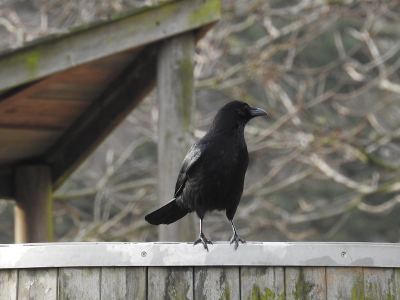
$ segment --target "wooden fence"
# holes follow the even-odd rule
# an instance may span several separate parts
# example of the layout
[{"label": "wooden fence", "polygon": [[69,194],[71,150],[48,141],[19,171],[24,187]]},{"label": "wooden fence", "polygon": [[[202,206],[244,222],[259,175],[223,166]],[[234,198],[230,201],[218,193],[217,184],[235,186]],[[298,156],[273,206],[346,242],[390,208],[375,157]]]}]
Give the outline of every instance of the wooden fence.
[{"label": "wooden fence", "polygon": [[229,244],[214,244],[208,253],[199,245],[194,248],[192,244],[178,243],[65,243],[63,244],[36,244],[0,245],[0,299],[45,299],[144,299],[156,300],[169,299],[257,299],[261,300],[280,299],[343,299],[400,300],[400,244],[338,243],[250,243],[240,246],[236,252]]}]

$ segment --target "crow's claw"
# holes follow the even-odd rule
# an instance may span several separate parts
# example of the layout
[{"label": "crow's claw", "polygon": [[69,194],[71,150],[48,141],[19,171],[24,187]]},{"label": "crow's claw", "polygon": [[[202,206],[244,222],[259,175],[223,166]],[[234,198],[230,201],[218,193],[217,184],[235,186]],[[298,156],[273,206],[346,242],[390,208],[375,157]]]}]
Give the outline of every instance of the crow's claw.
[{"label": "crow's claw", "polygon": [[239,241],[240,242],[244,244],[247,242],[241,238],[240,237],[237,233],[234,233],[230,241],[230,244],[235,243],[235,251],[238,247],[239,245]]},{"label": "crow's claw", "polygon": [[207,244],[211,244],[211,245],[213,244],[212,241],[206,238],[203,233],[200,233],[199,238],[199,239],[194,242],[194,245],[196,245],[200,243],[202,243],[204,247],[208,252],[209,250]]}]

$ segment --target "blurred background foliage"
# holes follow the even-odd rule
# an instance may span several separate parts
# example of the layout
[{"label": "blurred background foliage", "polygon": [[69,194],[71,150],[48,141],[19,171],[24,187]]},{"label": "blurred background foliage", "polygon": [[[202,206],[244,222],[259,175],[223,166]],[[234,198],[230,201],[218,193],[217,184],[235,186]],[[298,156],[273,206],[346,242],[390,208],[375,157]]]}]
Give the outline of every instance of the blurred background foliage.
[{"label": "blurred background foliage", "polygon": [[[297,241],[400,242],[400,228],[400,192],[400,5],[395,1],[259,0],[222,0],[222,20],[198,43],[195,55],[196,101],[196,130],[193,140],[202,136],[207,130],[218,108],[233,99],[239,99],[267,110],[270,117],[253,119],[248,125],[245,133],[250,155],[250,162],[246,177],[245,189],[235,220],[240,235],[248,241]],[[56,194],[54,209],[56,241],[157,241],[157,228],[144,222],[144,215],[158,206],[157,193],[157,123],[158,115],[156,93],[152,93],[72,176]],[[4,49],[17,47],[30,40],[77,26],[145,5],[154,5],[156,1],[112,0],[58,0],[50,1],[18,0],[12,1],[2,0],[0,4],[0,47]],[[213,240],[229,240],[232,230],[222,213],[212,213],[205,218],[205,234]],[[1,200],[0,205],[0,243],[13,243],[13,203]]]}]

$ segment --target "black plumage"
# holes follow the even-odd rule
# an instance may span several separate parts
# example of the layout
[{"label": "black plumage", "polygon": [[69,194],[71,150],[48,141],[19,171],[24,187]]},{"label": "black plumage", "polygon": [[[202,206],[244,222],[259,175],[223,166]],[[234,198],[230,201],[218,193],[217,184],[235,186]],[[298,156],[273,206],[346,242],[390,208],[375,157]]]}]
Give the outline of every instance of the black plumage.
[{"label": "black plumage", "polygon": [[176,184],[174,198],[163,206],[145,217],[146,221],[153,225],[170,224],[180,219],[188,213],[195,211],[200,219],[200,232],[199,239],[193,244],[202,243],[208,251],[208,245],[213,243],[205,237],[202,230],[202,221],[206,213],[215,210],[225,210],[227,218],[231,222],[233,233],[231,244],[235,242],[235,250],[240,242],[245,243],[239,236],[233,223],[233,219],[243,191],[244,180],[249,158],[246,143],[244,137],[244,128],[248,121],[255,117],[267,114],[263,109],[250,106],[246,103],[241,101],[231,101],[218,111],[207,134],[193,145],[184,159]]}]

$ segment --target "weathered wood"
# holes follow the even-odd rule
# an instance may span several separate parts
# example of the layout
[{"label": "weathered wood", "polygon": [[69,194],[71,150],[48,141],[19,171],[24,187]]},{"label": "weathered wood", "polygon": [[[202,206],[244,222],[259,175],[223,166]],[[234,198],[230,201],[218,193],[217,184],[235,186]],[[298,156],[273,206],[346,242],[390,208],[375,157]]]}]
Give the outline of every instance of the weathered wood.
[{"label": "weathered wood", "polygon": [[327,295],[326,283],[325,268],[323,267],[286,267],[285,270],[285,275],[286,297],[287,300],[303,299],[305,300],[310,299],[321,299],[325,300]]},{"label": "weathered wood", "polygon": [[53,219],[52,208],[53,210],[51,175],[51,170],[49,166],[43,165],[25,165],[16,167],[15,172],[15,193],[16,197],[15,216],[15,243],[24,243],[45,242],[52,241],[53,237]]},{"label": "weathered wood", "polygon": [[58,300],[86,299],[95,300],[101,300],[100,291],[100,280],[101,268],[60,268],[58,280],[59,280],[59,288],[58,286],[59,293]]},{"label": "weathered wood", "polygon": [[[102,21],[73,30],[69,33],[51,36],[24,45],[20,48],[0,54],[0,127],[12,129],[25,129],[64,130],[73,123],[86,107],[69,106],[46,104],[43,100],[80,100],[90,102],[95,98],[104,98],[104,88],[116,79],[117,75],[130,64],[137,53],[150,44],[181,33],[191,31],[199,38],[220,18],[220,0],[210,0],[176,1],[160,1],[156,7],[144,8],[118,16],[113,16],[112,20]],[[15,145],[6,144],[0,150],[0,164],[15,165],[23,161],[54,164],[53,188],[58,188],[66,178],[124,117],[129,109],[112,121],[105,113],[95,120],[88,131],[82,130],[88,124],[81,121],[67,133],[62,145],[56,146],[52,143],[53,147],[49,150],[50,144],[32,145],[28,143]],[[137,99],[141,99],[154,85],[155,75],[151,78],[146,76],[152,71],[154,58],[143,68],[151,71],[145,72],[139,68],[135,70],[143,80],[127,81],[123,83],[134,88],[130,89],[130,93],[138,93]],[[4,183],[0,185],[0,196],[7,198],[16,197],[7,186],[13,186],[13,174],[9,177],[0,176]],[[100,101],[93,105],[90,113],[80,117],[85,119],[98,109],[103,112],[109,109],[102,110],[104,102]],[[84,139],[70,142],[71,136],[76,137],[77,131],[90,140]],[[64,144],[66,139],[70,145],[85,145],[80,149],[70,149]],[[116,88],[114,83],[105,94]],[[98,133],[95,142],[90,138]],[[106,126],[103,125],[104,114],[106,117]],[[72,155],[59,154],[64,151]],[[12,132],[16,137],[20,132]],[[16,99],[21,102],[13,103]],[[113,126],[108,126],[111,121]]]},{"label": "weathered wood", "polygon": [[2,116],[6,114],[11,114],[18,115],[16,114],[35,116],[79,116],[86,108],[90,104],[84,101],[70,100],[68,101],[56,99],[57,98],[47,99],[22,98],[14,101],[5,105],[0,105],[0,119],[2,122]]},{"label": "weathered wood", "polygon": [[166,300],[173,299],[178,299],[193,300],[193,267],[148,267],[148,299]]},{"label": "weathered wood", "polygon": [[364,278],[364,286],[365,300],[386,299],[394,300],[396,295],[395,290],[395,274],[393,269],[389,268],[363,268]]},{"label": "weathered wood", "polygon": [[239,267],[222,267],[218,268],[214,267],[195,267],[194,269],[195,295],[194,300],[240,300]]},{"label": "weathered wood", "polygon": [[[37,130],[15,129],[0,128],[0,144],[2,145],[0,148],[0,164],[15,164],[15,160],[25,160],[30,157],[43,155],[47,148],[61,136],[61,131],[55,130]],[[9,175],[13,176],[13,172]],[[14,187],[14,184],[10,185]]]},{"label": "weathered wood", "polygon": [[[159,180],[159,201],[161,205],[167,203],[173,197],[176,180],[183,160],[186,154],[194,140],[193,136],[194,130],[194,111],[195,107],[193,69],[194,64],[193,60],[194,50],[194,37],[192,33],[186,33],[164,41],[160,50],[158,59],[157,86],[159,111],[158,132],[158,158]],[[164,241],[190,241],[196,239],[194,218],[190,215],[168,226],[159,226],[159,240]]]},{"label": "weathered wood", "polygon": [[80,83],[74,82],[56,82],[48,86],[34,94],[30,97],[36,98],[61,99],[67,100],[90,101],[99,97],[104,91],[105,87],[101,85],[87,84],[81,81]]},{"label": "weathered wood", "polygon": [[100,98],[92,103],[91,105],[85,112],[64,134],[55,146],[50,149],[43,159],[47,163],[52,166],[52,176],[55,189],[60,186],[79,165],[104,139],[144,98],[155,86],[156,68],[156,60],[158,47],[156,44],[143,49],[142,53],[138,55],[133,63],[111,84]]},{"label": "weathered wood", "polygon": [[25,269],[19,270],[18,279],[18,300],[28,300],[33,299],[48,300],[52,300],[57,299],[57,268],[51,269]]},{"label": "weathered wood", "polygon": [[281,300],[285,299],[285,282],[284,267],[252,267],[241,267],[241,300],[262,300],[266,299],[271,300]]},{"label": "weathered wood", "polygon": [[[19,114],[14,115],[10,114],[0,115],[0,126],[7,128],[19,128],[24,129],[28,128],[32,130],[64,130],[70,126],[75,121],[76,117],[67,116],[47,115],[40,116],[40,115],[27,114],[23,115]],[[26,152],[29,158],[35,158],[34,148],[28,145]],[[45,149],[46,149],[51,145],[47,145]]]},{"label": "weathered wood", "polygon": [[220,18],[220,0],[195,0],[193,1],[174,1],[167,3],[163,3],[157,7],[139,11],[93,25],[87,25],[83,28],[74,30],[68,34],[60,35],[53,38],[49,37],[42,41],[36,41],[28,47],[26,46],[19,50],[0,56],[0,91],[27,82],[115,53],[130,49],[181,33],[192,30],[216,21]]},{"label": "weathered wood", "polygon": [[364,279],[363,272],[362,268],[347,268],[331,267],[327,267],[326,270],[327,294],[327,300],[346,300],[351,299],[364,300]]},{"label": "weathered wood", "polygon": [[[74,121],[90,103],[101,95],[108,85],[114,81],[119,74],[134,60],[135,56],[143,48],[139,48],[121,53],[116,54],[53,75],[38,81],[33,84],[26,85],[12,90],[5,94],[0,96],[0,127],[17,128],[26,128],[30,129],[35,128],[54,128],[57,123],[57,116],[73,116]],[[54,119],[31,119],[38,115],[46,117],[50,116]],[[24,118],[28,118],[28,122],[23,123]],[[78,108],[74,110],[68,109],[69,107]]]},{"label": "weathered wood", "polygon": [[147,272],[145,267],[103,267],[101,273],[101,299],[114,300],[146,300],[146,289],[147,291],[146,280]]},{"label": "weathered wood", "polygon": [[400,270],[399,268],[395,268],[397,269],[394,269],[395,275],[394,283],[395,285],[395,300],[400,300]]},{"label": "weathered wood", "polygon": [[0,270],[0,300],[16,300],[17,298],[17,281],[18,271],[19,270],[16,269],[12,270]]}]

